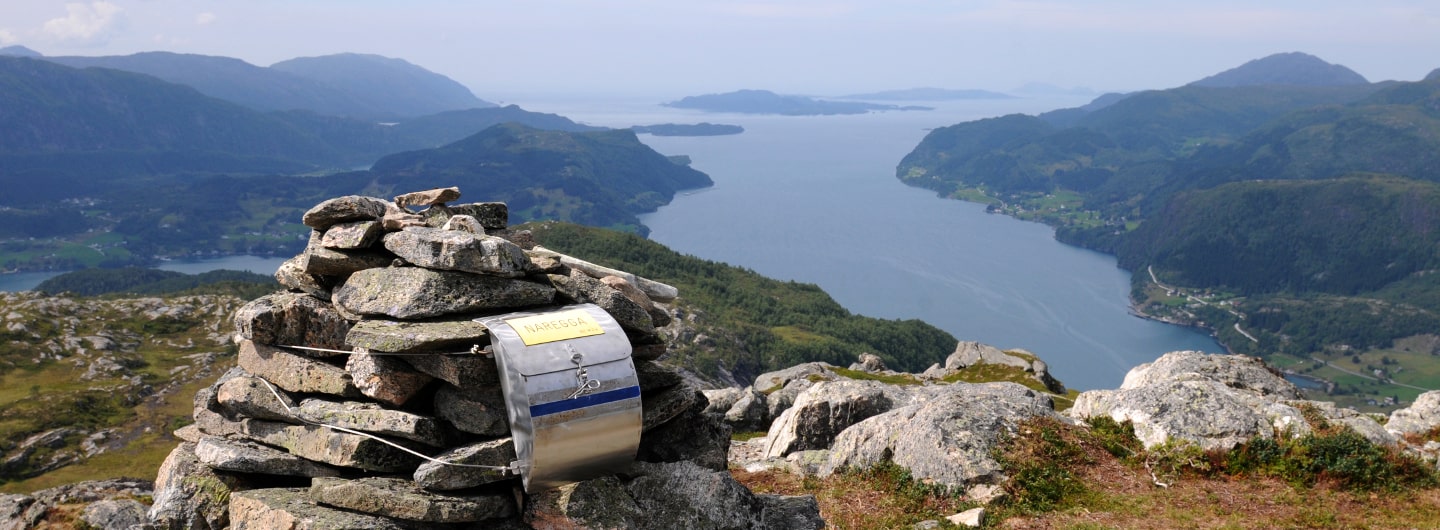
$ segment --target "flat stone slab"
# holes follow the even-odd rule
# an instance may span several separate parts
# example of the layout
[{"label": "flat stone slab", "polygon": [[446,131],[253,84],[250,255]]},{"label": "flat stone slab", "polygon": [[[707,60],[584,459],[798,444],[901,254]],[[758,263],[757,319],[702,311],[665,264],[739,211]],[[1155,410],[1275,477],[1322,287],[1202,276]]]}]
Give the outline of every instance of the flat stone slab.
[{"label": "flat stone slab", "polygon": [[464,432],[489,437],[500,437],[510,434],[506,405],[500,387],[462,389],[448,384],[440,387],[435,396],[434,409],[435,415],[449,422],[457,429]]},{"label": "flat stone slab", "polygon": [[367,432],[378,435],[404,438],[436,447],[444,447],[448,441],[440,422],[435,418],[398,410],[388,409],[378,404],[352,401],[338,402],[311,398],[303,400],[297,410],[298,417],[307,421]]},{"label": "flat stone slab", "polygon": [[395,357],[371,353],[362,348],[349,356],[345,369],[350,373],[353,383],[363,394],[388,405],[396,407],[404,405],[435,378],[415,370],[407,363]]},{"label": "flat stone slab", "polygon": [[379,530],[406,530],[406,526],[391,519],[321,506],[310,499],[308,489],[296,488],[267,488],[233,492],[230,496],[230,529],[235,530],[342,530],[358,529]]},{"label": "flat stone slab", "polygon": [[378,219],[366,219],[362,220],[340,223],[333,225],[324,231],[320,241],[322,247],[332,249],[357,249],[368,248],[378,241],[384,233],[383,227]]},{"label": "flat stone slab", "polygon": [[433,355],[408,355],[401,358],[418,370],[457,387],[473,388],[478,387],[490,387],[499,388],[499,373],[493,355],[452,355],[437,354]]},{"label": "flat stone slab", "polygon": [[382,472],[406,472],[415,469],[420,458],[375,439],[315,425],[296,425],[247,419],[243,423],[244,435],[259,442],[283,448],[292,454],[302,458],[335,466]]},{"label": "flat stone slab", "polygon": [[389,267],[359,271],[352,275],[339,287],[334,290],[333,301],[351,313],[362,315],[384,315],[400,319],[423,319],[438,316],[517,308],[550,304],[554,299],[554,287],[534,282],[453,271],[439,271],[416,267]]},{"label": "flat stone slab", "polygon": [[[426,461],[417,468],[414,474],[414,480],[421,487],[433,490],[459,490],[483,485],[518,477],[496,469],[454,466],[430,461]],[[517,459],[512,439],[506,438],[481,442],[456,448],[433,456],[436,460],[458,464],[505,467]]]},{"label": "flat stone slab", "polygon": [[343,342],[351,346],[377,352],[407,353],[424,352],[442,352],[446,353],[467,351],[474,345],[489,344],[488,333],[484,325],[467,316],[423,321],[400,321],[377,319],[365,319],[351,326]]},{"label": "flat stone slab", "polygon": [[350,221],[373,220],[382,218],[392,206],[389,202],[382,199],[372,197],[352,195],[329,199],[313,207],[302,215],[302,223],[316,230],[324,230],[336,224]]},{"label": "flat stone slab", "polygon": [[513,498],[503,494],[477,495],[450,495],[426,491],[410,480],[384,477],[368,477],[356,479],[318,478],[311,482],[310,496],[318,503],[363,513],[414,521],[440,523],[461,523],[508,517],[516,513]]},{"label": "flat stone slab", "polygon": [[348,397],[362,397],[360,391],[353,383],[350,374],[340,367],[292,353],[286,350],[249,341],[241,341],[237,364],[246,371],[262,378],[289,392],[320,393]]},{"label": "flat stone slab", "polygon": [[212,436],[203,437],[196,445],[194,452],[199,461],[215,469],[237,472],[287,476],[318,477],[339,476],[338,470],[318,464],[283,451],[249,441],[228,439]]}]

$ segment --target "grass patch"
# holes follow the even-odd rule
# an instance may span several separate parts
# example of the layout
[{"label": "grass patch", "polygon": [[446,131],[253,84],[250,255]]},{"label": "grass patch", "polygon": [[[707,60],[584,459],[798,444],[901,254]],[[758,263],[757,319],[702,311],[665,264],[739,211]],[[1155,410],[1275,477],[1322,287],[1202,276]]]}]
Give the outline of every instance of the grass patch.
[{"label": "grass patch", "polygon": [[835,367],[828,370],[842,377],[855,380],[872,380],[894,385],[918,385],[922,382],[911,374],[900,373],[892,374],[880,374],[845,368]]},{"label": "grass patch", "polygon": [[941,488],[916,481],[905,468],[887,462],[866,470],[850,470],[824,478],[810,477],[774,470],[753,473],[732,469],[733,476],[756,492],[787,495],[814,494],[820,506],[820,513],[830,527],[859,530],[907,528],[921,521],[939,520],[977,505]]},{"label": "grass patch", "polygon": [[732,441],[742,442],[764,437],[768,435],[768,431],[748,431],[744,432],[733,432],[731,437]]}]

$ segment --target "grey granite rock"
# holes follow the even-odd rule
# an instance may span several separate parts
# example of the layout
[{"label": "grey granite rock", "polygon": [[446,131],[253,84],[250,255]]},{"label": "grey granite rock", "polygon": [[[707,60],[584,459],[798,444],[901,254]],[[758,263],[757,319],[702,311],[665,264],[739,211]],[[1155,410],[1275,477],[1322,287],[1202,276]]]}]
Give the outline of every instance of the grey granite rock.
[{"label": "grey granite rock", "polygon": [[233,492],[230,497],[230,529],[237,530],[329,530],[354,529],[379,530],[406,530],[405,526],[392,519],[321,506],[312,500],[306,488],[264,488]]},{"label": "grey granite rock", "polygon": [[386,408],[379,404],[353,401],[339,402],[312,398],[301,401],[297,411],[299,418],[311,422],[366,432],[387,437],[396,437],[419,442],[432,447],[444,447],[450,439],[440,422],[432,417],[399,410]]},{"label": "grey granite rock", "polygon": [[523,519],[525,523],[535,528],[574,528],[623,529],[638,528],[644,515],[621,481],[614,476],[605,476],[535,493],[530,496]]},{"label": "grey granite rock", "polygon": [[457,387],[499,387],[499,372],[492,354],[486,352],[482,354],[462,355],[436,354],[432,355],[407,355],[401,358],[418,370]]},{"label": "grey granite rock", "polygon": [[227,473],[217,473],[198,459],[194,452],[195,445],[191,443],[181,443],[174,449],[160,466],[155,483],[153,501],[148,513],[149,520],[158,528],[178,530],[190,529],[220,530],[229,526],[228,498],[235,489],[246,486],[244,481]]},{"label": "grey granite rock", "polygon": [[[470,488],[518,477],[501,470],[495,469],[447,465],[427,460],[417,468],[413,477],[415,482],[420,486],[427,489],[444,491]],[[437,460],[450,463],[474,466],[507,467],[517,458],[512,440],[508,438],[485,441],[454,448],[432,456]]]},{"label": "grey granite rock", "polygon": [[289,289],[302,292],[321,300],[329,300],[332,296],[332,288],[335,282],[335,278],[311,274],[305,271],[305,257],[301,255],[292,258],[282,263],[277,269],[274,276],[279,284]]},{"label": "grey granite rock", "polygon": [[569,275],[552,274],[548,276],[558,293],[577,303],[594,303],[611,315],[622,328],[641,334],[649,334],[655,331],[653,321],[647,309],[624,295],[625,294],[582,272],[572,269]]},{"label": "grey granite rock", "polygon": [[346,310],[359,315],[384,315],[401,319],[421,319],[446,315],[484,311],[527,307],[548,304],[554,300],[554,288],[521,279],[508,279],[455,271],[438,271],[415,267],[390,267],[356,272],[334,291],[334,302]]},{"label": "grey granite rock", "polygon": [[350,346],[378,352],[407,353],[424,352],[454,353],[468,351],[472,346],[489,344],[488,334],[484,325],[474,320],[474,316],[460,316],[422,321],[401,321],[378,319],[368,319],[355,323],[349,330],[344,342]]},{"label": "grey granite rock", "polygon": [[1411,406],[1392,412],[1388,421],[1385,425],[1385,429],[1398,435],[1424,433],[1440,425],[1440,391],[1428,391],[1419,395]]},{"label": "grey granite rock", "polygon": [[445,383],[436,391],[434,406],[435,416],[450,422],[457,430],[486,437],[499,437],[508,435],[510,431],[504,398],[499,387],[470,387],[466,390]]},{"label": "grey granite rock", "polygon": [[385,248],[410,263],[430,269],[459,271],[513,278],[523,276],[531,266],[529,259],[521,248],[505,239],[465,231],[426,227],[415,227],[387,234],[382,239]]},{"label": "grey granite rock", "polygon": [[245,371],[265,379],[279,388],[292,392],[309,393],[320,393],[346,397],[358,397],[362,395],[351,379],[350,374],[340,367],[292,353],[284,349],[258,344],[252,341],[241,341],[237,363]]},{"label": "grey granite rock", "polygon": [[301,458],[334,466],[381,472],[409,472],[417,466],[420,458],[375,439],[315,425],[294,425],[256,420],[246,420],[243,424],[243,435],[265,444],[283,448],[290,453]]},{"label": "grey granite rock", "polygon": [[996,445],[1005,434],[1016,432],[1019,422],[1036,417],[1047,417],[1067,421],[1053,410],[1053,404],[1049,397],[1014,383],[993,383],[977,384],[957,383],[948,391],[920,404],[904,406],[860,421],[841,432],[830,447],[830,456],[818,474],[825,476],[851,468],[866,469],[888,460],[908,469],[913,477],[921,482],[959,488],[975,483],[996,483],[1002,478],[1002,468],[993,456]]},{"label": "grey granite rock", "polygon": [[86,505],[80,514],[79,520],[95,528],[106,529],[128,529],[148,522],[146,506],[135,499],[108,499],[94,502]]},{"label": "grey granite rock", "polygon": [[725,423],[720,415],[703,413],[706,407],[702,394],[696,403],[669,421],[642,433],[640,444],[637,451],[637,460],[652,462],[668,462],[689,461],[706,468],[717,470],[726,470],[732,429]]},{"label": "grey granite rock", "polygon": [[247,473],[287,476],[314,477],[337,476],[339,471],[277,449],[244,440],[205,436],[195,445],[194,452],[199,461],[217,470]]},{"label": "grey granite rock", "polygon": [[324,230],[335,224],[350,221],[373,220],[382,218],[391,207],[390,203],[382,199],[362,196],[345,196],[327,200],[313,207],[302,215],[302,223],[316,230]]},{"label": "grey granite rock", "polygon": [[[272,346],[302,346],[333,349],[345,348],[345,339],[351,327],[351,323],[334,310],[329,304],[303,293],[278,292],[252,300],[236,311],[234,318],[235,327],[241,338]],[[314,351],[314,356],[333,355]]]},{"label": "grey granite rock", "polygon": [[841,380],[818,382],[799,395],[792,406],[775,419],[769,431],[764,457],[769,458],[781,457],[794,451],[826,448],[842,430],[862,420],[887,411],[896,406],[898,390],[895,386],[873,381]]},{"label": "grey granite rock", "polygon": [[378,219],[365,219],[334,224],[323,231],[320,243],[322,248],[348,250],[369,248],[377,242],[384,233],[383,227]]},{"label": "grey granite rock", "polygon": [[401,407],[418,394],[435,378],[415,370],[406,362],[396,357],[379,354],[373,354],[362,347],[348,357],[345,369],[350,375],[353,383],[362,394],[392,407]]},{"label": "grey granite rock", "polygon": [[501,494],[465,495],[450,495],[423,490],[410,480],[384,477],[364,477],[349,480],[334,478],[318,478],[313,481],[309,493],[310,497],[320,504],[357,512],[411,521],[438,523],[463,523],[510,517],[516,513],[513,497]]}]

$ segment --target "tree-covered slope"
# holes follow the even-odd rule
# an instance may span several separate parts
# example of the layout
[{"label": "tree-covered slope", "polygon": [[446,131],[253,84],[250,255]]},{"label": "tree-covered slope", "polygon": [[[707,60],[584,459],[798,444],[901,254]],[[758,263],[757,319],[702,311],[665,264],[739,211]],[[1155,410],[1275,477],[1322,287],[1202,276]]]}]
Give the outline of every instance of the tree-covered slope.
[{"label": "tree-covered slope", "polygon": [[757,374],[810,361],[824,361],[847,367],[861,352],[880,354],[890,368],[919,373],[955,350],[956,338],[920,320],[883,320],[851,314],[816,285],[769,279],[750,270],[681,254],[635,235],[563,223],[538,223],[527,226],[545,247],[676,286],[680,291],[686,336],[673,337],[667,360],[712,378],[727,373],[739,381],[750,382]]},{"label": "tree-covered slope", "polygon": [[270,65],[271,69],[314,81],[358,103],[363,108],[373,109],[369,115],[396,118],[422,116],[442,112],[496,106],[476,97],[468,88],[449,78],[400,59],[368,54],[343,53],[316,57],[297,58]]},{"label": "tree-covered slope", "polygon": [[439,148],[393,154],[376,162],[371,171],[377,183],[395,190],[422,189],[441,185],[483,191],[488,200],[506,201],[515,220],[554,219],[641,231],[636,214],[647,212],[669,202],[678,190],[712,185],[707,175],[667,158],[639,142],[634,132],[627,130],[584,132],[548,131],[511,123],[492,127],[466,138]]},{"label": "tree-covered slope", "polygon": [[1209,286],[1247,294],[1314,291],[1350,295],[1371,291],[1423,271],[1440,268],[1440,184],[1394,177],[1354,176],[1335,179],[1254,181],[1238,182],[1177,195],[1124,240],[1117,253],[1122,267],[1133,269],[1151,265],[1171,283]]},{"label": "tree-covered slope", "polygon": [[1299,85],[1318,86],[1361,85],[1370,83],[1363,76],[1344,66],[1328,63],[1315,56],[1299,52],[1275,54],[1247,62],[1242,65],[1190,83],[1193,86],[1223,87],[1269,85]]}]

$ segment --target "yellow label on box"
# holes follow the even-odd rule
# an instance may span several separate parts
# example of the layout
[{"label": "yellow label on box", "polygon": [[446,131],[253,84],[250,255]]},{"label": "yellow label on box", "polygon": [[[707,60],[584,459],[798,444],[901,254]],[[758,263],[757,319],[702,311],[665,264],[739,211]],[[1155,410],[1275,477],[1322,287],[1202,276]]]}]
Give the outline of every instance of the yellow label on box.
[{"label": "yellow label on box", "polygon": [[508,319],[504,321],[513,328],[527,346],[577,338],[604,334],[604,330],[588,312],[582,309],[577,309],[561,312]]}]

